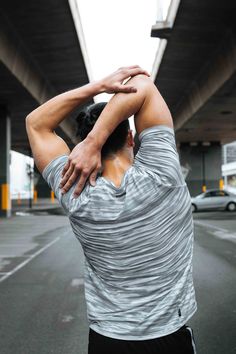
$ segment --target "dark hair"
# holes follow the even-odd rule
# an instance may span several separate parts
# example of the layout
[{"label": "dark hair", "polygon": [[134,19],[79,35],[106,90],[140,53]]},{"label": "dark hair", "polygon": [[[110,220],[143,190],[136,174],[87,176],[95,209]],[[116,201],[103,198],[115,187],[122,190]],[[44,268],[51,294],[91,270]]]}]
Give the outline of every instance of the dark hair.
[{"label": "dark hair", "polygon": [[[76,135],[80,137],[81,140],[84,140],[92,129],[102,111],[105,107],[107,103],[105,102],[99,102],[101,103],[96,103],[88,106],[83,109],[78,115],[77,119],[77,131]],[[102,149],[102,158],[106,157],[111,154],[115,153],[124,147],[129,129],[130,128],[128,119],[119,124],[107,140]]]}]

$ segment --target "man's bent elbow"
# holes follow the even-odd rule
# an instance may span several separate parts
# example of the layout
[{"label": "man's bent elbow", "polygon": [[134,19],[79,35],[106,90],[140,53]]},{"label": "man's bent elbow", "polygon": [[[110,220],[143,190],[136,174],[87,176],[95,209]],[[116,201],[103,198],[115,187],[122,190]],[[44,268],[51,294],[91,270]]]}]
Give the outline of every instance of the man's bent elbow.
[{"label": "man's bent elbow", "polygon": [[30,127],[31,125],[32,127],[32,118],[30,114],[28,115],[27,115],[25,119],[25,123],[26,129]]},{"label": "man's bent elbow", "polygon": [[141,90],[148,91],[153,88],[154,84],[151,78],[146,75],[142,74],[139,74],[129,79],[126,84],[134,86],[137,90]]},{"label": "man's bent elbow", "polygon": [[32,111],[31,113],[28,114],[25,119],[26,130],[27,130],[31,129],[38,130],[42,128],[40,123],[39,118],[34,115]]}]

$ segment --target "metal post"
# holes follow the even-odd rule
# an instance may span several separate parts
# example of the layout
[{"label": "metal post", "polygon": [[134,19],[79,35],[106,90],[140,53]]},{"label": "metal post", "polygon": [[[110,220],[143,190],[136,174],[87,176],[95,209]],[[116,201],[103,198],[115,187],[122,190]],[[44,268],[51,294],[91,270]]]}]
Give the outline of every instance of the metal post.
[{"label": "metal post", "polygon": [[202,192],[205,192],[206,190],[206,183],[205,168],[205,152],[203,149],[202,154]]},{"label": "metal post", "polygon": [[7,107],[0,105],[0,216],[7,217],[11,217],[11,209],[10,186],[10,164],[11,156],[10,152],[11,144],[11,126],[10,117],[8,116]]},{"label": "metal post", "polygon": [[[33,173],[31,168],[31,164],[28,166],[30,166],[29,169],[29,182],[30,180],[29,185],[29,197],[28,201],[29,205],[29,208],[32,209],[32,200],[31,195],[32,187]],[[29,157],[32,157],[32,153],[30,148],[29,151]]]}]

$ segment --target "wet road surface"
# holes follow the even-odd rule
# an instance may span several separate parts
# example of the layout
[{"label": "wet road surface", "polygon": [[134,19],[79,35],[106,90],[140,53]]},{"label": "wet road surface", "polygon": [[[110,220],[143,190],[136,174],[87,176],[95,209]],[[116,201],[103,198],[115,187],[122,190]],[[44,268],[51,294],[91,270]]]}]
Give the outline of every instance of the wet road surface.
[{"label": "wet road surface", "polygon": [[[88,326],[86,318],[86,309],[84,297],[83,270],[83,255],[79,243],[73,235],[66,217],[59,215],[44,215],[40,213],[35,216],[24,216],[12,219],[11,224],[0,220],[0,344],[0,354],[87,354],[87,346]],[[231,354],[236,353],[236,271],[236,213],[221,212],[194,213],[195,227],[194,276],[198,305],[198,311],[189,322],[194,331],[198,354]]]}]

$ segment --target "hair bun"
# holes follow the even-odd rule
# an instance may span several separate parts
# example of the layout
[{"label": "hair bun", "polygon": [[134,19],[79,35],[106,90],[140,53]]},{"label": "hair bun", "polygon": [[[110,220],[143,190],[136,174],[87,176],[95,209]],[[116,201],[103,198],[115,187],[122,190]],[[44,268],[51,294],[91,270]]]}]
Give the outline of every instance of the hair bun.
[{"label": "hair bun", "polygon": [[84,140],[89,133],[93,128],[93,127],[101,113],[107,103],[105,102],[101,102],[99,103],[93,104],[84,108],[82,111],[80,111],[76,119],[77,123],[77,130],[76,135],[80,137],[81,140]]}]

